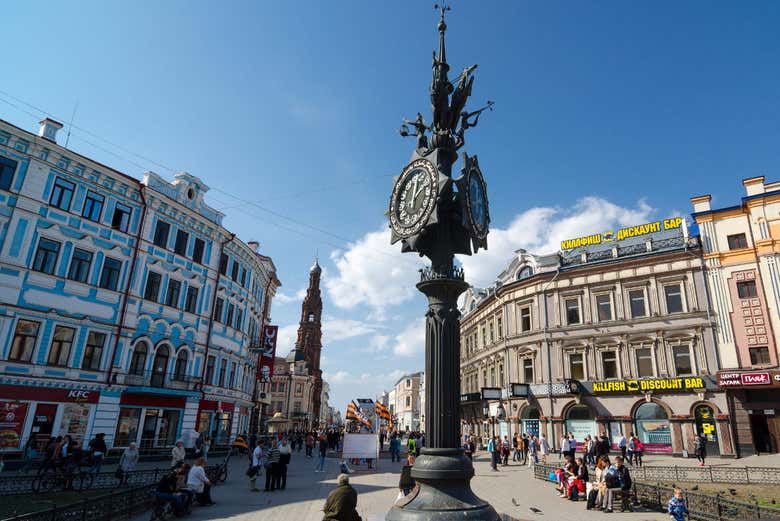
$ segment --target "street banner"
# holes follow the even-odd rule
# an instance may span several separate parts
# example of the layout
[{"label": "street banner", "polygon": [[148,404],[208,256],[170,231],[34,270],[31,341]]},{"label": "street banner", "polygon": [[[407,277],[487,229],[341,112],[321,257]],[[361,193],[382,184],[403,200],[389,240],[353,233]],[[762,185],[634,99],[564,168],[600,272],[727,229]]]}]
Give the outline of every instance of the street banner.
[{"label": "street banner", "polygon": [[19,448],[28,407],[28,403],[18,402],[0,402],[0,448]]},{"label": "street banner", "polygon": [[263,329],[261,349],[259,358],[257,379],[262,383],[270,383],[273,375],[278,330],[278,326],[272,325],[265,325]]}]

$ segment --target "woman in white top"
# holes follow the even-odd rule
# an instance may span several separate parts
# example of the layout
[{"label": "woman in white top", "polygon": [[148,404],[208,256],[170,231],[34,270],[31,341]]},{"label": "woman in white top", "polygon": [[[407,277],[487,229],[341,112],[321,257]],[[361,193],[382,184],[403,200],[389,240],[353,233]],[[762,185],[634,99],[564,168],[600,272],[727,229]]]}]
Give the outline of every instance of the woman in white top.
[{"label": "woman in white top", "polygon": [[211,482],[207,477],[204,469],[205,459],[201,457],[196,460],[187,477],[187,487],[195,493],[195,498],[202,506],[210,506],[215,504],[210,497]]},{"label": "woman in white top", "polygon": [[539,457],[542,463],[546,462],[546,456],[549,452],[549,446],[547,441],[543,434],[540,434],[539,441],[539,450],[538,448]]}]

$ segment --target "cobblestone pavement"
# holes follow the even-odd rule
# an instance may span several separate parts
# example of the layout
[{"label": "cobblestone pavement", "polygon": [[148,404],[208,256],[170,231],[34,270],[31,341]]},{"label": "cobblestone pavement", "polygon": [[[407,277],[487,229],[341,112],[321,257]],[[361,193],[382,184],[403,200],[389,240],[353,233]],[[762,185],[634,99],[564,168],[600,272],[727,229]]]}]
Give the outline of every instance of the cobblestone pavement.
[{"label": "cobblestone pavement", "polygon": [[[228,519],[238,521],[321,521],[322,507],[327,494],[334,488],[340,462],[334,458],[327,459],[325,473],[314,473],[316,461],[295,453],[288,471],[287,490],[271,492],[250,492],[245,474],[246,463],[237,459],[232,461],[228,482],[214,488],[212,496],[217,505],[212,507],[195,507],[189,521],[203,521],[217,519]],[[492,504],[498,512],[523,520],[534,519],[545,520],[572,519],[584,521],[615,517],[632,521],[667,520],[668,516],[655,512],[616,513],[611,515],[586,510],[584,501],[574,503],[558,498],[551,484],[534,479],[529,468],[516,465],[501,468],[499,472],[491,472],[486,458],[482,457],[475,462],[476,475],[471,485],[478,495]],[[401,465],[382,459],[378,469],[370,472],[356,472],[350,476],[351,482],[359,492],[358,510],[364,521],[381,521],[398,494],[397,486]],[[540,515],[529,511],[530,505],[543,511]],[[149,515],[137,516],[136,521],[147,521]],[[521,506],[514,506],[513,499]],[[265,479],[261,476],[258,485]]]}]

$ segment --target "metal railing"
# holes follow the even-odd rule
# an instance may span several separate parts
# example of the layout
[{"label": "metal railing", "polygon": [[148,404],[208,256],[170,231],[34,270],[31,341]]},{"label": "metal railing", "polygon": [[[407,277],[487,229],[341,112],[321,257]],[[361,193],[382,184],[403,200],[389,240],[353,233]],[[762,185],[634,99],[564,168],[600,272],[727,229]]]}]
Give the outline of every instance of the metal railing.
[{"label": "metal railing", "polygon": [[117,375],[118,383],[130,386],[141,386],[173,389],[191,391],[196,390],[200,390],[202,381],[200,377],[197,377],[174,373],[166,373],[151,371],[147,371],[139,373],[129,373]]},{"label": "metal railing", "polygon": [[453,279],[460,280],[464,280],[465,275],[462,267],[457,266],[453,266],[451,270],[445,273],[433,269],[433,267],[427,267],[419,270],[421,283],[432,280]]}]

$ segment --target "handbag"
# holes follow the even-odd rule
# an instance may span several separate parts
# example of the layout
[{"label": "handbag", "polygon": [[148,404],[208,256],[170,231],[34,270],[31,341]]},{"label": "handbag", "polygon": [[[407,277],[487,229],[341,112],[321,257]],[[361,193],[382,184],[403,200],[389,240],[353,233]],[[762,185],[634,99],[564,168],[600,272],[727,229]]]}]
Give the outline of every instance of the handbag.
[{"label": "handbag", "polygon": [[258,474],[258,470],[257,466],[254,466],[250,465],[246,472],[246,475],[251,478],[256,476]]},{"label": "handbag", "polygon": [[122,468],[118,467],[115,471],[115,477],[120,480],[122,479],[124,475],[124,470],[123,472]]}]

